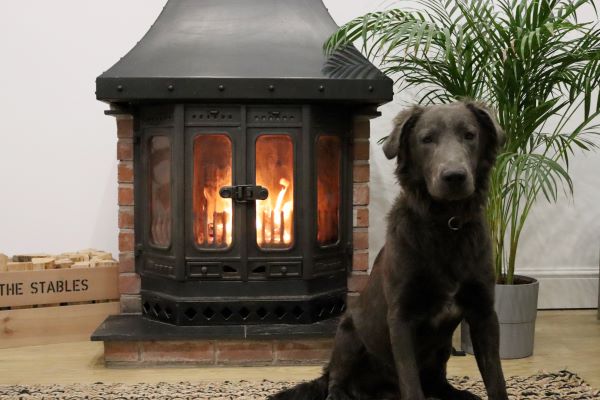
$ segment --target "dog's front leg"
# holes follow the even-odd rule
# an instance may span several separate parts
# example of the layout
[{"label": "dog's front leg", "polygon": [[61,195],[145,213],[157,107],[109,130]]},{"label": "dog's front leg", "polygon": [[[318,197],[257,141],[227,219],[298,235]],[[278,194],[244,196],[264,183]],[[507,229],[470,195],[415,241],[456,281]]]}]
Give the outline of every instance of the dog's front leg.
[{"label": "dog's front leg", "polygon": [[493,309],[488,311],[485,315],[480,315],[466,319],[469,324],[473,347],[477,363],[483,379],[490,400],[508,400],[507,392],[499,355],[499,328],[497,316]]},{"label": "dog's front leg", "polygon": [[391,345],[398,377],[401,399],[406,400],[425,400],[420,381],[418,368],[414,351],[414,327],[412,323],[398,312],[398,307],[390,306],[387,317],[390,335]]}]

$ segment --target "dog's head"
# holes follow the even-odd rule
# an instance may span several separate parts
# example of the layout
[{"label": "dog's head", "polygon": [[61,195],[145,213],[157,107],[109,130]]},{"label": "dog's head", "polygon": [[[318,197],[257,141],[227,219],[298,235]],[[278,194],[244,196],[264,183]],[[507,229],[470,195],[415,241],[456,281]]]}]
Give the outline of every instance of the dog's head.
[{"label": "dog's head", "polygon": [[396,172],[401,184],[410,186],[424,184],[429,195],[437,201],[453,201],[465,199],[486,185],[488,173],[494,162],[498,148],[504,143],[504,134],[497,122],[492,111],[480,103],[470,102],[457,102],[452,104],[423,107],[416,106],[399,113],[394,121],[394,129],[382,146],[387,159],[397,158],[398,166]]}]

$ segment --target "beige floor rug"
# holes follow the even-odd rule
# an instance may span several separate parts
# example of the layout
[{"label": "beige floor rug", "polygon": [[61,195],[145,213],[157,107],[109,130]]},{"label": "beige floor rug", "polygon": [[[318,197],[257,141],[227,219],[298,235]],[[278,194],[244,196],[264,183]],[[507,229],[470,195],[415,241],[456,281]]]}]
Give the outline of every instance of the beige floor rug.
[{"label": "beige floor rug", "polygon": [[[271,382],[266,380],[261,382],[245,382],[201,383],[197,384],[186,382],[179,383],[139,384],[134,385],[97,383],[89,385],[42,385],[24,386],[20,385],[6,386],[0,385],[0,399],[5,400],[128,400],[144,399],[169,400],[258,400],[293,384],[289,382]],[[511,400],[546,400],[550,399],[563,400],[600,400],[600,391],[592,388],[576,375],[568,371],[561,371],[557,373],[542,373],[529,377],[512,377],[507,380]],[[453,384],[462,389],[468,389],[485,398],[481,380],[464,377],[451,378]]]}]

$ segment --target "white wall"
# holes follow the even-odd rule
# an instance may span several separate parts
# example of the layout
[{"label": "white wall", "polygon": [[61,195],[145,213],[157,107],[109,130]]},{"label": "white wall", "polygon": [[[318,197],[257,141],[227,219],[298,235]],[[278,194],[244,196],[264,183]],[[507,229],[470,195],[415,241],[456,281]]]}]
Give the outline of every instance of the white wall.
[{"label": "white wall", "polygon": [[[4,0],[0,5],[0,188],[0,251],[9,254],[34,251],[59,252],[94,246],[117,253],[116,136],[114,119],[103,115],[106,105],[94,99],[95,78],[127,52],[144,34],[162,9],[166,0],[105,0],[101,2],[70,0]],[[531,271],[549,282],[541,300],[548,306],[594,306],[596,298],[600,238],[600,155],[594,154],[575,159],[572,170],[575,181],[575,203],[566,200],[551,206],[543,205],[536,210],[524,235],[519,263],[523,272]],[[411,98],[410,93],[403,93],[392,103],[381,108],[383,116],[372,123],[372,185],[371,226],[383,226],[385,213],[397,191],[392,174],[393,164],[384,158],[376,140],[389,132],[392,117]],[[338,24],[372,10],[373,3],[362,0],[324,0]],[[373,256],[383,243],[383,230],[371,230],[370,242]],[[383,7],[391,2],[381,1],[374,4]],[[560,286],[569,279],[571,286]]]},{"label": "white wall", "polygon": [[44,1],[40,0],[7,1],[0,2],[0,206],[0,252],[11,254],[22,252],[58,252],[95,247],[117,252],[116,128],[114,118],[103,116],[106,105],[95,100],[95,78],[127,52],[141,37],[155,19],[163,5],[163,0],[91,1],[63,0]]}]

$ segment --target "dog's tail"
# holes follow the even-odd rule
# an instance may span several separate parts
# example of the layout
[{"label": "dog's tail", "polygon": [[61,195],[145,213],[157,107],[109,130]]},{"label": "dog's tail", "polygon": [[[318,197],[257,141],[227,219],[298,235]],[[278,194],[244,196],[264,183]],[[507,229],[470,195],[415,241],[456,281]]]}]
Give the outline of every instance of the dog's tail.
[{"label": "dog's tail", "polygon": [[328,374],[326,371],[320,378],[307,382],[301,383],[295,386],[268,397],[267,400],[326,400],[328,393]]}]

